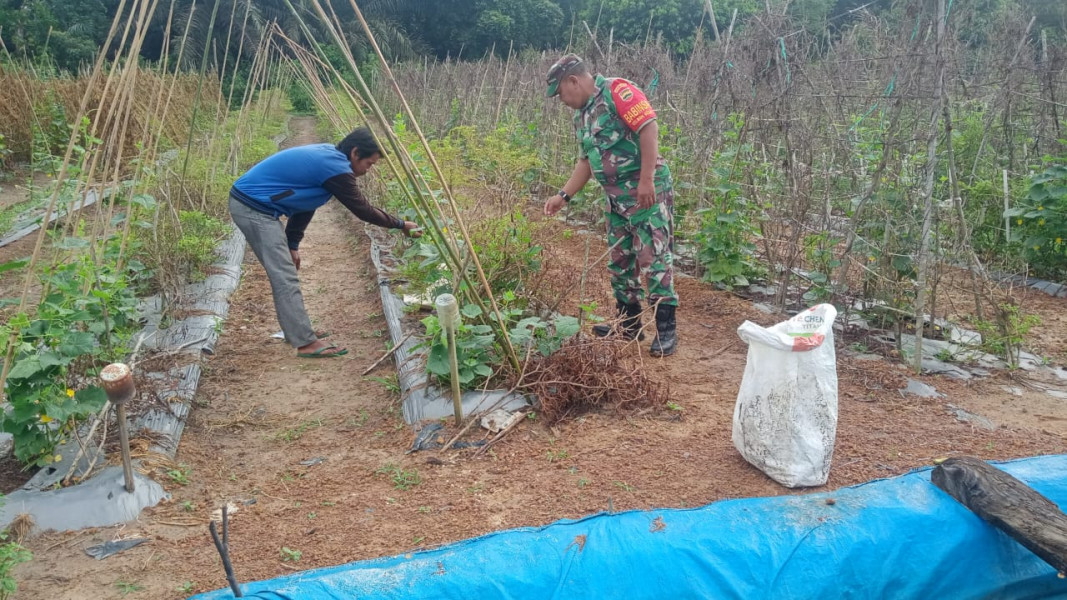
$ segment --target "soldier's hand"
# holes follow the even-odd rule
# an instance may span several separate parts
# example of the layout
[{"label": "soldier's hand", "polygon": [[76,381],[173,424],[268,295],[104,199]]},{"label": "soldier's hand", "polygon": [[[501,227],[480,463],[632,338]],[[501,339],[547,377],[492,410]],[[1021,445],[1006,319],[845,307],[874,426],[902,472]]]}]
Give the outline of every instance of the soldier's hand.
[{"label": "soldier's hand", "polygon": [[406,235],[411,238],[418,238],[422,236],[423,232],[418,226],[415,222],[405,220],[403,230]]},{"label": "soldier's hand", "polygon": [[301,259],[300,254],[298,250],[294,250],[290,250],[292,260],[294,265],[297,270],[299,270],[301,265]]},{"label": "soldier's hand", "polygon": [[655,186],[651,180],[640,179],[637,190],[638,209],[643,210],[649,208],[656,202]]},{"label": "soldier's hand", "polygon": [[544,214],[548,216],[553,216],[562,208],[565,203],[564,199],[557,194],[546,200],[544,207]]}]

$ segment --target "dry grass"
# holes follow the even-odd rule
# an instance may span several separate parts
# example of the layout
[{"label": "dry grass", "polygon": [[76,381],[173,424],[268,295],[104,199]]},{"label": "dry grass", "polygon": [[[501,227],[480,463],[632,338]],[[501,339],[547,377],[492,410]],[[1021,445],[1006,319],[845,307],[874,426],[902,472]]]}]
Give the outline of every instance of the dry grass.
[{"label": "dry grass", "polygon": [[[42,78],[33,72],[7,67],[0,70],[0,130],[6,138],[5,142],[17,161],[30,159],[34,126],[47,128],[50,124],[39,122],[44,116],[61,110],[67,120],[73,119],[90,80],[89,76]],[[197,74],[182,74],[164,77],[152,71],[142,71],[138,77],[131,118],[126,133],[123,156],[109,158],[127,160],[139,154],[138,143],[144,131],[155,131],[158,123],[156,100],[161,90],[164,95],[174,81],[174,93],[163,130],[164,137],[176,145],[184,142],[192,116],[198,81]],[[103,107],[89,115],[94,123],[105,123],[112,119],[112,113],[120,109],[113,85],[105,97],[105,79],[98,79],[91,94],[88,107]],[[205,78],[203,98],[213,98],[220,93],[219,82],[212,78]],[[117,144],[109,143],[108,147],[116,148]],[[59,140],[65,145],[67,139]]]}]

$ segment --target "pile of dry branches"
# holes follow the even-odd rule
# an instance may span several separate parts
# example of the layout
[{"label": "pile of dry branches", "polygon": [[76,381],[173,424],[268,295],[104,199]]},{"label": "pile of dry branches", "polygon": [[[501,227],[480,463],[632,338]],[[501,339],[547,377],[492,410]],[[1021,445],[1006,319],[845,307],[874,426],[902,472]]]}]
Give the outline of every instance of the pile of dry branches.
[{"label": "pile of dry branches", "polygon": [[620,413],[631,413],[646,409],[664,408],[670,398],[668,385],[650,379],[645,373],[640,350],[635,344],[601,339],[586,339],[574,338],[564,344],[559,351],[530,363],[523,378],[522,388],[536,395],[540,404],[540,411],[547,423],[554,424],[568,417],[590,410],[610,410]]}]

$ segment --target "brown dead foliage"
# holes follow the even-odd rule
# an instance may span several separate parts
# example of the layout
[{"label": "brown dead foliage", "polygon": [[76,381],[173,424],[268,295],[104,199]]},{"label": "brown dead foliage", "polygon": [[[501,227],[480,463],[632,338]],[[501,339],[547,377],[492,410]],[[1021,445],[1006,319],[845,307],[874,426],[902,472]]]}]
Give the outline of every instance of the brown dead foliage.
[{"label": "brown dead foliage", "polygon": [[590,410],[610,410],[624,415],[663,408],[670,398],[668,384],[654,381],[645,374],[646,366],[642,364],[640,348],[634,343],[593,338],[575,338],[565,343],[560,350],[548,356],[531,361],[523,378],[522,388],[536,395],[540,404],[540,412],[549,425]]}]

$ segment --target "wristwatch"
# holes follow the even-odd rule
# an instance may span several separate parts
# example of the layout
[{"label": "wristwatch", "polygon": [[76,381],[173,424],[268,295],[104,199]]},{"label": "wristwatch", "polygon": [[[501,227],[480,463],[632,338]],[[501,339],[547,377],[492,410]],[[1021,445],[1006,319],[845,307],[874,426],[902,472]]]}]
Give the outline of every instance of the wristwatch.
[{"label": "wristwatch", "polygon": [[561,189],[558,193],[557,195],[558,195],[563,198],[565,202],[570,202],[572,198],[566,191]]}]

